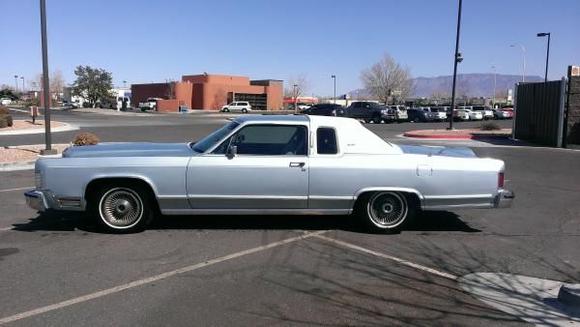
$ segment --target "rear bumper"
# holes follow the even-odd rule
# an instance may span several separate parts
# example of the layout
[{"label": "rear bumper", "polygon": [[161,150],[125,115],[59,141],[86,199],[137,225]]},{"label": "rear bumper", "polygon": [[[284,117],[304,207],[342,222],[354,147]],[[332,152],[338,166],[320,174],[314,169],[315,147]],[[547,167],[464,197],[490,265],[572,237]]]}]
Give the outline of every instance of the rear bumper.
[{"label": "rear bumper", "polygon": [[41,212],[45,211],[50,208],[49,207],[47,203],[47,200],[44,194],[40,191],[34,190],[33,190],[26,192],[24,195],[28,206],[33,209]]},{"label": "rear bumper", "polygon": [[494,207],[497,208],[510,208],[515,197],[515,193],[511,191],[503,189],[499,191],[494,200]]}]

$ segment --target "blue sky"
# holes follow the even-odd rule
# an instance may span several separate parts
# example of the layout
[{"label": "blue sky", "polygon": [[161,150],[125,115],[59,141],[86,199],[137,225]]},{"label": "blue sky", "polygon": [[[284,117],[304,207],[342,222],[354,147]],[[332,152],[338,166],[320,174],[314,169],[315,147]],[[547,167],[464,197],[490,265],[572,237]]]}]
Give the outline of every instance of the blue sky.
[{"label": "blue sky", "polygon": [[[360,71],[380,59],[383,53],[388,52],[401,63],[408,66],[414,76],[451,75],[452,69],[457,7],[457,0],[360,0],[356,1],[324,0],[223,0],[201,1],[179,0],[47,0],[50,70],[60,70],[69,84],[74,80],[73,68],[81,64],[104,68],[112,72],[116,84],[121,85],[123,80],[133,83],[179,79],[183,74],[210,73],[241,74],[257,79],[265,78],[284,79],[303,74],[307,76],[311,86],[309,94],[328,95],[332,93],[331,73],[337,75],[338,93],[360,88]],[[521,74],[522,51],[508,46],[513,43],[522,43],[527,49],[527,74],[544,76],[545,40],[535,37],[537,32],[552,32],[550,75],[554,79],[564,75],[568,64],[580,64],[580,0],[464,0],[461,48],[465,59],[458,69],[460,73],[491,72],[492,63],[496,65],[498,73]],[[13,75],[23,75],[28,82],[41,71],[40,33],[38,0],[2,0],[0,26],[0,84],[14,85]]]}]

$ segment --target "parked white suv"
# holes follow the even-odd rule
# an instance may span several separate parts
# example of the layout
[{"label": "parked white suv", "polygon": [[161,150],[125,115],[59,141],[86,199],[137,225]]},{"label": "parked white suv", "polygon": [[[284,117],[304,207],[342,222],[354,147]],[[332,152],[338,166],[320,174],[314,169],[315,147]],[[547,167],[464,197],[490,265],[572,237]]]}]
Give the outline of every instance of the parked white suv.
[{"label": "parked white suv", "polygon": [[398,122],[407,121],[408,121],[408,116],[407,109],[405,106],[399,105],[391,105],[390,108],[395,110],[395,112],[396,118]]},{"label": "parked white suv", "polygon": [[482,106],[473,106],[473,111],[477,111],[482,112],[483,116],[483,119],[487,120],[490,119],[494,119],[494,113],[490,108]]},{"label": "parked white suv", "polygon": [[244,113],[246,113],[252,110],[252,108],[248,101],[236,101],[222,107],[223,108],[219,111],[225,112],[229,112],[240,111]]}]

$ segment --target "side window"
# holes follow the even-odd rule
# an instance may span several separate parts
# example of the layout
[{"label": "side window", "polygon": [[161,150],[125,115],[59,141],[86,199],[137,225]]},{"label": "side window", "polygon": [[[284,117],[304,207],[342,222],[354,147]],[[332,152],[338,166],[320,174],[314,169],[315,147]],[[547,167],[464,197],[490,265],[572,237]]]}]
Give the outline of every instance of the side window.
[{"label": "side window", "polygon": [[306,155],[307,149],[307,130],[305,126],[277,125],[251,125],[243,128],[231,138],[231,146],[237,146],[237,153],[241,155]]},{"label": "side window", "polygon": [[335,130],[331,128],[317,128],[317,154],[337,154],[338,152]]}]

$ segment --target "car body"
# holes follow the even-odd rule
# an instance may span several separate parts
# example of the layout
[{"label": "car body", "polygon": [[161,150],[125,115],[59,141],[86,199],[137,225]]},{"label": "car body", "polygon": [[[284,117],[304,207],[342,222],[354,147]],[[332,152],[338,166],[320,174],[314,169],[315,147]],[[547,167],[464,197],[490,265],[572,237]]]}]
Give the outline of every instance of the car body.
[{"label": "car body", "polygon": [[368,123],[384,123],[393,122],[397,120],[395,110],[375,102],[368,102],[360,101],[358,102],[353,102],[350,106],[346,108],[345,112],[345,116],[348,117],[358,119]]},{"label": "car body", "polygon": [[483,120],[483,113],[479,111],[474,111],[470,109],[462,109],[469,114],[469,120]]},{"label": "car body", "polygon": [[239,112],[246,113],[252,111],[252,107],[248,101],[235,101],[231,103],[222,107],[220,111],[225,112]]},{"label": "car body", "polygon": [[437,118],[436,114],[429,111],[424,110],[424,108],[419,107],[417,108],[411,108],[407,110],[408,120],[412,122],[431,122],[436,120]]},{"label": "car body", "polygon": [[12,99],[8,98],[1,98],[0,101],[0,105],[10,105],[12,103]]},{"label": "car body", "polygon": [[252,115],[239,117],[196,143],[105,143],[88,146],[67,147],[60,158],[39,158],[35,166],[36,189],[24,193],[29,206],[40,211],[54,210],[90,211],[107,230],[114,232],[136,231],[147,224],[156,208],[164,215],[207,214],[316,214],[345,215],[359,212],[373,229],[396,230],[403,222],[386,221],[387,217],[405,218],[416,210],[444,210],[456,208],[492,208],[510,205],[513,194],[504,189],[504,161],[478,157],[468,148],[400,146],[386,142],[355,120],[347,118],[298,115]]},{"label": "car body", "polygon": [[345,108],[342,105],[329,103],[325,103],[321,104],[316,104],[306,109],[301,111],[302,114],[314,115],[327,116],[344,116],[345,112]]},{"label": "car body", "polygon": [[498,109],[494,109],[493,111],[494,113],[494,117],[497,119],[512,119],[514,115],[513,108],[509,107],[505,107],[505,108]]},{"label": "car body", "polygon": [[481,112],[484,120],[493,119],[495,118],[494,112],[490,107],[480,106],[473,106],[473,107],[472,111],[477,112]]},{"label": "car body", "polygon": [[408,121],[408,116],[407,109],[405,106],[401,105],[391,105],[390,108],[394,110],[395,110],[395,113],[396,119],[399,123],[400,122]]},{"label": "car body", "polygon": [[140,102],[139,105],[139,109],[140,107],[141,111],[146,111],[150,110],[154,111],[157,110],[157,102],[158,100],[162,100],[162,98],[158,98],[150,97],[144,102]]},{"label": "car body", "polygon": [[464,109],[455,109],[453,113],[453,119],[457,121],[466,121],[470,120],[470,115],[468,110]]},{"label": "car body", "polygon": [[435,120],[439,121],[443,121],[447,119],[447,112],[444,108],[440,107],[426,107],[422,110],[433,113],[433,116]]}]

